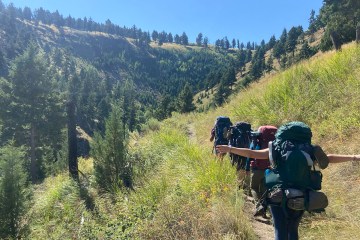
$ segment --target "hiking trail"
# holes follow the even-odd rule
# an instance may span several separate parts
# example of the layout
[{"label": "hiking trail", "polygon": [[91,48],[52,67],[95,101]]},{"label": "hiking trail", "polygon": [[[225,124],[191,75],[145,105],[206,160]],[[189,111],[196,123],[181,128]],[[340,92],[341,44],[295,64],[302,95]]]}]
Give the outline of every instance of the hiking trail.
[{"label": "hiking trail", "polygon": [[[253,215],[255,206],[254,207],[253,201],[251,197],[245,196],[245,201],[243,210],[247,216],[249,220],[250,221],[254,231],[259,240],[273,240],[274,238],[274,230],[270,219],[259,218],[255,218]],[[191,123],[189,123],[187,127],[187,134],[191,142],[196,143],[197,140],[196,135],[196,131],[195,126]]]},{"label": "hiking trail", "polygon": [[[243,210],[248,217],[251,223],[253,229],[255,233],[259,240],[273,240],[274,238],[274,230],[270,219],[265,219],[261,217],[255,217],[253,216],[255,209],[255,207],[253,203],[252,197],[246,196],[245,197],[245,202]],[[269,216],[269,213],[266,214]]]}]

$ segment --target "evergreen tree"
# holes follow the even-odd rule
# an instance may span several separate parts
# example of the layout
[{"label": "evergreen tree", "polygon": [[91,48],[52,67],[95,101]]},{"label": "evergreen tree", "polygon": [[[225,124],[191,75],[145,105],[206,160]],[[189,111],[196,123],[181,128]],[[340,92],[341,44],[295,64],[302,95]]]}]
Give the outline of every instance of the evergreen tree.
[{"label": "evergreen tree", "polygon": [[230,87],[231,90],[232,88],[232,87],[236,81],[236,75],[235,70],[234,68],[231,68],[227,69],[227,70],[223,76],[224,82],[226,85]]},{"label": "evergreen tree", "polygon": [[249,41],[246,46],[246,47],[248,50],[252,50],[252,46],[250,41]]},{"label": "evergreen tree", "polygon": [[196,44],[199,46],[201,46],[203,42],[203,34],[201,33],[199,33],[196,39]]},{"label": "evergreen tree", "polygon": [[305,59],[310,58],[313,54],[313,50],[312,50],[307,42],[305,42],[302,46],[300,50],[299,57],[301,59]]},{"label": "evergreen tree", "polygon": [[271,54],[266,63],[266,72],[270,72],[274,69],[273,64],[273,62],[274,60],[272,55]]},{"label": "evergreen tree", "polygon": [[252,59],[252,52],[249,48],[246,53],[246,63],[250,62]]},{"label": "evergreen tree", "polygon": [[226,99],[230,94],[230,90],[227,84],[224,79],[222,79],[219,84],[218,88],[214,96],[214,103],[219,106],[220,106],[224,103]]},{"label": "evergreen tree", "polygon": [[209,41],[207,37],[205,37],[203,43],[205,48],[209,47],[208,46],[208,43]]},{"label": "evergreen tree", "polygon": [[312,8],[310,15],[309,22],[309,29],[308,27],[310,34],[316,33],[314,32],[317,30],[316,21],[315,12]]},{"label": "evergreen tree", "polygon": [[[15,59],[15,60],[9,76],[11,94],[5,96],[10,98],[11,104],[1,106],[4,113],[1,117],[5,127],[4,132],[8,139],[14,139],[16,145],[24,145],[28,146],[31,161],[30,168],[32,181],[34,182],[40,177],[40,163],[43,156],[41,149],[44,150],[46,146],[56,149],[61,133],[61,129],[65,126],[65,122],[61,95],[56,92],[53,80],[47,71],[48,65],[45,61],[43,55],[37,52],[35,45],[31,45],[23,54]],[[7,102],[9,100],[0,101],[1,103]]]},{"label": "evergreen tree", "polygon": [[287,35],[286,44],[286,51],[290,53],[292,53],[293,58],[294,57],[294,53],[296,46],[298,37],[303,33],[302,28],[301,26],[297,27],[292,27],[289,31]]},{"label": "evergreen tree", "polygon": [[225,37],[224,40],[224,47],[226,50],[230,48],[230,43],[227,37]]},{"label": "evergreen tree", "polygon": [[153,30],[151,37],[152,35],[152,40],[155,41],[159,40],[158,39],[159,33],[158,32],[154,30],[154,32]]},{"label": "evergreen tree", "polygon": [[179,35],[177,34],[175,34],[174,40],[176,44],[181,44],[181,40]]},{"label": "evergreen tree", "polygon": [[234,38],[232,41],[232,48],[235,48],[236,44],[236,40]]},{"label": "evergreen tree", "polygon": [[273,48],[276,43],[276,39],[274,35],[269,39],[268,45],[267,43],[267,48],[268,50]]},{"label": "evergreen tree", "polygon": [[193,94],[189,83],[186,83],[183,89],[179,94],[177,104],[179,112],[184,113],[190,112],[194,110],[195,110],[195,106],[193,103]]},{"label": "evergreen tree", "polygon": [[189,44],[188,39],[188,37],[184,31],[183,33],[180,38],[182,38],[180,40],[182,45],[188,45]]},{"label": "evergreen tree", "polygon": [[116,102],[112,106],[112,110],[108,119],[106,119],[105,130],[105,134],[103,138],[99,132],[95,133],[93,142],[91,144],[91,154],[94,159],[95,178],[97,183],[102,190],[110,192],[114,192],[123,187],[131,187],[131,163],[128,156],[127,149],[128,135],[123,123],[123,114],[120,103]]},{"label": "evergreen tree", "polygon": [[173,37],[171,33],[169,33],[168,36],[167,40],[169,43],[173,43]]},{"label": "evergreen tree", "polygon": [[339,45],[350,41],[355,40],[356,34],[355,35],[357,25],[360,20],[360,1],[356,0],[345,0],[341,1],[327,0],[323,0],[324,3],[321,9],[320,8],[319,20],[325,27],[325,33],[323,38],[322,38],[320,47],[322,51],[326,51],[332,47],[332,43],[330,37],[331,33],[338,36]]},{"label": "evergreen tree", "polygon": [[30,193],[27,187],[27,176],[24,168],[25,162],[25,151],[21,148],[15,148],[12,143],[0,149],[0,226],[0,239],[15,239],[20,238],[19,233],[21,224],[21,220],[28,208]]}]

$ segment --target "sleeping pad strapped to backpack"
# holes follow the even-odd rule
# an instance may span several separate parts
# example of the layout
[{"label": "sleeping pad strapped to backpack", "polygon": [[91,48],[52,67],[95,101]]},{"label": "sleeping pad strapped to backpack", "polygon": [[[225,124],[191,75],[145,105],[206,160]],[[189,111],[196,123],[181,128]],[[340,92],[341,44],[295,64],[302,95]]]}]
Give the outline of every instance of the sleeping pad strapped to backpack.
[{"label": "sleeping pad strapped to backpack", "polygon": [[[314,189],[315,184],[319,188],[319,183],[312,182],[312,175],[320,172],[311,170],[314,168],[314,148],[311,144],[312,131],[305,123],[299,122],[290,122],[280,127],[275,136],[275,141],[269,144],[269,157],[272,170],[266,170],[265,175],[265,182],[270,196],[270,202],[277,202],[295,210],[304,210],[313,211],[322,209],[327,206],[327,198],[323,193],[313,191],[318,189]],[[313,201],[322,201],[321,203]],[[276,192],[278,196],[276,197]]]},{"label": "sleeping pad strapped to backpack", "polygon": [[[229,145],[233,147],[242,148],[248,148],[250,147],[251,137],[251,124],[247,122],[238,122],[233,126],[231,126],[229,140]],[[246,159],[248,158],[234,154],[230,154],[232,165],[236,165],[237,169],[237,170],[244,169],[245,167]]]}]

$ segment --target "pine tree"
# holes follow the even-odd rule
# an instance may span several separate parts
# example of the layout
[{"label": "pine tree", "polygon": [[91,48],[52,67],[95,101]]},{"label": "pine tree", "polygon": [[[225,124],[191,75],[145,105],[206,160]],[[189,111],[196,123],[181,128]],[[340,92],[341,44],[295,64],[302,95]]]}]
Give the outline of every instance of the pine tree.
[{"label": "pine tree", "polygon": [[193,94],[190,86],[189,83],[186,83],[183,89],[179,94],[177,103],[178,109],[181,113],[186,113],[195,110],[195,106],[193,103]]},{"label": "pine tree", "polygon": [[308,28],[310,33],[312,34],[315,33],[316,29],[317,31],[316,21],[315,12],[312,8],[310,15],[309,22],[309,28]]},{"label": "pine tree", "polygon": [[199,46],[201,46],[203,42],[203,34],[201,33],[199,33],[196,39],[196,44]]},{"label": "pine tree", "polygon": [[102,190],[110,192],[114,192],[124,187],[131,187],[131,163],[128,156],[127,151],[128,134],[126,129],[123,124],[123,113],[121,107],[122,103],[116,102],[112,106],[112,110],[108,119],[106,119],[105,130],[105,134],[103,138],[99,132],[95,133],[93,142],[91,144],[91,154],[94,159],[95,178],[97,183]]},{"label": "pine tree", "polygon": [[[42,154],[40,149],[44,149],[45,145],[54,148],[58,143],[58,139],[61,135],[61,131],[65,124],[62,100],[61,95],[57,93],[52,79],[47,70],[47,65],[42,54],[37,52],[35,45],[30,45],[23,55],[19,56],[15,60],[9,76],[10,88],[11,94],[6,96],[10,98],[11,105],[1,105],[1,108],[6,112],[1,116],[5,127],[4,131],[9,139],[14,139],[16,145],[26,145],[29,149],[29,153],[31,160],[30,168],[32,181],[34,182],[40,177],[40,161]],[[8,100],[0,101],[2,104]]]},{"label": "pine tree", "polygon": [[205,48],[209,47],[208,46],[208,43],[209,41],[207,37],[205,37],[203,43]]},{"label": "pine tree", "polygon": [[312,50],[307,42],[305,42],[302,46],[300,50],[299,57],[301,59],[306,59],[312,56],[313,54],[313,50]]},{"label": "pine tree", "polygon": [[1,168],[0,177],[0,239],[18,239],[21,224],[21,220],[27,210],[30,196],[30,192],[27,188],[27,176],[24,169],[25,161],[25,151],[21,148],[17,148],[13,146],[13,142],[0,149],[0,170]]},{"label": "pine tree", "polygon": [[188,45],[189,44],[188,39],[188,37],[184,31],[180,38],[181,44],[184,45]]}]

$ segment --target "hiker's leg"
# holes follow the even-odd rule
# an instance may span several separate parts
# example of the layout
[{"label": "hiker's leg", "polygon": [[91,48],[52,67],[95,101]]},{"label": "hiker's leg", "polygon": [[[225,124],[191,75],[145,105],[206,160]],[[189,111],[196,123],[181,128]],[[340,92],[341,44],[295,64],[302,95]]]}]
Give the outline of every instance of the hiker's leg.
[{"label": "hiker's leg", "polygon": [[303,215],[304,211],[297,211],[289,210],[288,229],[288,239],[291,240],[298,240],[299,238],[298,233],[298,229],[301,219]]},{"label": "hiker's leg", "polygon": [[281,206],[270,206],[270,209],[272,217],[274,229],[275,236],[275,240],[287,240],[288,235],[287,222],[286,216]]},{"label": "hiker's leg", "polygon": [[250,183],[251,193],[254,199],[256,206],[257,207],[258,207],[261,196],[260,187],[263,176],[264,175],[262,170],[252,169],[251,170],[251,178]]}]

